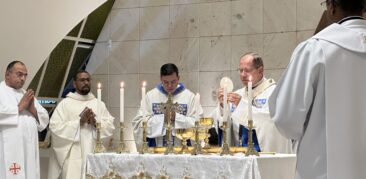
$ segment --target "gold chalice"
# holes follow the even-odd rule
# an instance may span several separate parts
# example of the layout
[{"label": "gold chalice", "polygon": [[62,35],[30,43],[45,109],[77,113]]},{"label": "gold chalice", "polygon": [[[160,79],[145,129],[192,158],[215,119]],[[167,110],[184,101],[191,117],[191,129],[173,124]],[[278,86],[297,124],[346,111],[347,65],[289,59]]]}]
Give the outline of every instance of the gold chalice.
[{"label": "gold chalice", "polygon": [[208,132],[211,127],[212,127],[213,123],[213,118],[205,117],[204,118],[200,118],[199,123],[200,127],[201,127],[205,130],[199,130],[200,134],[199,135],[200,140],[204,140],[205,144],[203,148],[206,149],[210,148],[209,141],[210,134]]},{"label": "gold chalice", "polygon": [[195,133],[195,130],[192,128],[189,128],[185,129],[175,129],[175,135],[178,139],[182,140],[182,147],[180,151],[177,153],[181,154],[185,154],[190,152],[189,151],[187,145],[187,140],[193,137]]}]

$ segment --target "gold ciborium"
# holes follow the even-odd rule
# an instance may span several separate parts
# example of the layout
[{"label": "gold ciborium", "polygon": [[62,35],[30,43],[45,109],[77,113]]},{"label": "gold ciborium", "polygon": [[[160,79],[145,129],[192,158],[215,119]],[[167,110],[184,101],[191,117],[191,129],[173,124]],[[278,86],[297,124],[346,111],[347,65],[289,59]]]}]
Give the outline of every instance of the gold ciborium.
[{"label": "gold ciborium", "polygon": [[193,137],[195,133],[193,132],[195,132],[193,128],[189,128],[185,129],[175,129],[175,135],[178,139],[182,140],[182,147],[180,151],[177,153],[182,154],[190,153],[187,146],[187,140]]},{"label": "gold ciborium", "polygon": [[212,127],[214,119],[212,118],[204,117],[206,118],[200,118],[199,123],[199,124],[202,130],[203,127],[203,131],[201,130],[199,130],[199,138],[200,140],[204,140],[205,143],[203,148],[206,149],[210,148],[209,141],[210,134],[208,132],[211,127]]}]

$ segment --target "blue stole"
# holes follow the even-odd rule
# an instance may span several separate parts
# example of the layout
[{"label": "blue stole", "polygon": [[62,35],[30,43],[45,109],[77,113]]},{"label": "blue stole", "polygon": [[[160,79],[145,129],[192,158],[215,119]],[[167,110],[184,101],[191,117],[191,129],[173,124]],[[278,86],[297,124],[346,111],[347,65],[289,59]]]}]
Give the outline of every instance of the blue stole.
[{"label": "blue stole", "polygon": [[[239,139],[241,138],[243,147],[247,147],[248,145],[248,129],[242,125],[240,125],[239,128],[239,135],[238,133]],[[253,130],[252,136],[253,138],[254,148],[255,148],[257,152],[261,152],[255,129],[251,129]],[[218,141],[219,146],[222,146],[223,142],[223,133],[222,129],[218,127]],[[235,110],[236,106],[232,105],[230,109],[231,113],[232,112]],[[217,125],[218,126],[219,126],[219,121]],[[226,135],[230,135],[232,134],[228,134]]]},{"label": "blue stole", "polygon": [[[242,125],[240,125],[239,128],[239,139],[241,134],[242,146],[243,147],[248,147],[248,129]],[[254,147],[257,152],[261,152],[258,140],[255,129],[252,129],[253,133],[252,135],[253,139]],[[219,146],[222,146],[223,142],[223,132],[221,128],[218,128],[218,142]]]},{"label": "blue stole", "polygon": [[[221,128],[219,127],[218,128],[218,145],[221,146],[222,146],[223,142],[223,132]],[[217,121],[217,126],[219,126],[219,121],[218,123]]]},{"label": "blue stole", "polygon": [[[240,124],[239,130],[241,131],[241,135],[242,145],[244,147],[248,147],[248,134],[249,130],[245,127],[241,125]],[[252,129],[252,136],[255,150],[258,152],[261,152],[255,129]]]},{"label": "blue stole", "polygon": [[[156,141],[156,139],[154,138],[148,138],[147,136],[146,140],[147,138],[148,146],[151,147],[155,147],[157,146]],[[167,145],[166,136],[163,136],[163,146],[166,146]],[[191,141],[189,138],[187,141],[187,145],[190,146],[192,146]],[[173,146],[175,141],[174,138],[173,136],[173,138]]]},{"label": "blue stole", "polygon": [[[184,90],[185,90],[185,87],[183,83],[179,83],[177,88],[176,89],[173,93],[172,95],[174,96],[178,94]],[[168,95],[168,92],[166,92],[163,86],[163,84],[159,83],[161,84],[159,84],[155,87],[162,93],[166,95]]]}]

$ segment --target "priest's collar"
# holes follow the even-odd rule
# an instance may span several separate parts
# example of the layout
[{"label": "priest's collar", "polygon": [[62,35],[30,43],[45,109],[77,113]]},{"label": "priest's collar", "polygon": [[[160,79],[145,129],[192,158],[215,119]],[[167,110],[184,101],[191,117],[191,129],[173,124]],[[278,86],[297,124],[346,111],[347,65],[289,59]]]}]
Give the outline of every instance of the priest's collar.
[{"label": "priest's collar", "polygon": [[[183,83],[179,83],[176,89],[173,93],[173,96],[178,94],[184,90],[185,88],[184,84]],[[159,84],[155,87],[162,93],[166,95],[168,95],[168,92],[166,92],[163,86],[163,84],[159,83],[161,84]]]},{"label": "priest's collar", "polygon": [[[256,88],[258,86],[267,79],[263,76],[262,79],[252,86],[252,89]],[[247,91],[248,90],[248,86],[245,86],[245,90]]]},{"label": "priest's collar", "polygon": [[262,79],[255,84],[254,84],[252,88],[253,88],[253,89],[259,85],[264,81],[267,79],[263,76]]},{"label": "priest's collar", "polygon": [[341,23],[345,22],[349,20],[352,20],[357,19],[361,20],[365,19],[361,16],[350,16],[346,17],[342,19],[337,23],[339,24],[343,24]]},{"label": "priest's collar", "polygon": [[67,97],[80,101],[87,101],[91,100],[95,98],[95,96],[90,92],[86,95],[82,95],[76,92],[74,93],[71,92],[67,94]]}]

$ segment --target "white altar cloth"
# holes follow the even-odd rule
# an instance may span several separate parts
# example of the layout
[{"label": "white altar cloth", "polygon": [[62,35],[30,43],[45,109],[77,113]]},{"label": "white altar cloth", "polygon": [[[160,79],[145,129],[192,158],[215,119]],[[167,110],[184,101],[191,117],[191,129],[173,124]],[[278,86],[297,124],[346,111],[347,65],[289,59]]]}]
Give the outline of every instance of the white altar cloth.
[{"label": "white altar cloth", "polygon": [[87,164],[86,173],[96,178],[101,178],[106,175],[108,171],[112,171],[125,178],[131,178],[141,172],[142,172],[153,178],[158,178],[163,174],[167,175],[171,178],[175,179],[182,178],[185,176],[196,179],[230,178],[257,179],[293,179],[294,177],[296,161],[296,155],[290,154],[262,155],[258,157],[254,156],[247,157],[243,154],[235,154],[234,156],[204,155],[193,156],[188,154],[180,155],[146,154],[124,154],[102,153],[100,154],[89,154],[87,157]]}]

